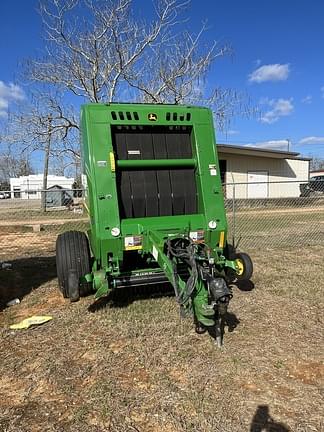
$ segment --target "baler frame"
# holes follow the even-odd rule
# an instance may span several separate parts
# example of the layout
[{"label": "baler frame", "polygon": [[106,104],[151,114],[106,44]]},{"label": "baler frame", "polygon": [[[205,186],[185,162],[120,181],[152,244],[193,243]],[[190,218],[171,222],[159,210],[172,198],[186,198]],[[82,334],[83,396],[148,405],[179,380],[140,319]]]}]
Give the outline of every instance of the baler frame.
[{"label": "baler frame", "polygon": [[[95,291],[95,299],[108,295],[110,291],[120,285],[129,285],[133,280],[151,283],[170,282],[173,286],[182,311],[193,311],[197,327],[208,327],[218,323],[217,315],[224,315],[232,294],[227,285],[229,274],[248,279],[252,273],[252,262],[246,254],[237,255],[227,244],[227,226],[211,110],[206,108],[170,105],[122,104],[90,104],[83,107],[81,116],[83,175],[85,191],[85,206],[90,218],[90,228],[88,236],[93,257],[90,272],[81,271],[75,258],[69,255],[69,265],[64,266],[64,256],[57,257],[60,270],[59,281],[63,293],[75,301],[81,286],[89,288],[82,291]],[[58,250],[62,249],[60,243],[65,242],[63,234],[58,240]],[[178,274],[178,265],[184,266],[184,274]],[[78,242],[85,242],[78,233]],[[85,251],[82,260],[88,260]]]}]

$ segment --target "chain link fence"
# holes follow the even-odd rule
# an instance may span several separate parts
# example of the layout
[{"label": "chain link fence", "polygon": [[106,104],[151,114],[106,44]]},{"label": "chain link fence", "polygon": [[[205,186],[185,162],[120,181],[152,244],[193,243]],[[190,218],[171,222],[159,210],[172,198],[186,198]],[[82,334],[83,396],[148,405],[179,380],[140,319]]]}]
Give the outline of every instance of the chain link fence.
[{"label": "chain link fence", "polygon": [[319,181],[316,185],[311,182],[296,182],[289,181],[285,182],[249,183],[233,183],[224,185],[224,192],[229,230],[228,236],[229,240],[237,244],[243,249],[258,249],[296,247],[300,249],[304,246],[324,244],[324,181]]},{"label": "chain link fence", "polygon": [[58,234],[70,230],[77,230],[86,231],[89,225],[88,218],[83,209],[82,200],[82,190],[68,190],[57,188],[45,191],[41,191],[37,190],[35,194],[27,193],[23,191],[18,192],[0,191],[0,261],[10,260],[18,258],[34,257],[48,255],[55,255],[55,242]]},{"label": "chain link fence", "polygon": [[[324,244],[324,182],[315,185],[310,182],[270,182],[265,183],[228,183],[223,186],[229,231],[228,236],[230,242],[238,243],[242,250],[256,249],[296,247],[300,251],[303,246]],[[47,255],[55,256],[55,242],[58,234],[68,230],[77,230],[86,231],[89,225],[87,216],[82,207],[82,190],[65,190],[59,188],[49,191],[39,191],[35,194],[26,194],[0,191],[0,261],[29,257],[35,257]]]}]

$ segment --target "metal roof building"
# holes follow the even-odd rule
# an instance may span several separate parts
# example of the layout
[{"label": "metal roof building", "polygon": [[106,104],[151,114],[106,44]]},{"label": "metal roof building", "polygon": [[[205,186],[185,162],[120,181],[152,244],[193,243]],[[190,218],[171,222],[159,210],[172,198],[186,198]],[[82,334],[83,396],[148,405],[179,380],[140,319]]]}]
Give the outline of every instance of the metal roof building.
[{"label": "metal roof building", "polygon": [[298,197],[300,194],[299,183],[308,181],[309,175],[309,165],[310,159],[299,157],[299,153],[255,147],[217,144],[221,175],[224,185],[225,196],[231,199],[234,193],[236,198],[250,199],[251,198],[279,198]]}]

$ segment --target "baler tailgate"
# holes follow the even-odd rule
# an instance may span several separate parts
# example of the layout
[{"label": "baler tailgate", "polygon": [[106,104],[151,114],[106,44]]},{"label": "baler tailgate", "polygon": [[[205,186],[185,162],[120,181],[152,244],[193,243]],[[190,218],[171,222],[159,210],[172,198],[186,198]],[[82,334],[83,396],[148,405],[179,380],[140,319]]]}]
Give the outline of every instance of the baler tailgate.
[{"label": "baler tailgate", "polygon": [[[181,168],[180,164],[181,160],[192,160],[192,151],[190,139],[190,131],[188,127],[174,130],[166,127],[147,126],[149,127],[136,127],[132,129],[119,127],[113,129],[113,145],[117,158],[117,166],[124,169],[118,173],[119,185],[118,190],[121,218],[137,218],[142,217],[167,216],[197,213],[197,195],[194,169],[190,167]],[[128,170],[123,167],[123,161],[140,161],[151,161],[156,170],[144,169],[139,165],[136,170],[136,163]],[[165,160],[165,166],[168,160],[179,160],[179,166],[166,169],[157,166],[158,160]]]}]

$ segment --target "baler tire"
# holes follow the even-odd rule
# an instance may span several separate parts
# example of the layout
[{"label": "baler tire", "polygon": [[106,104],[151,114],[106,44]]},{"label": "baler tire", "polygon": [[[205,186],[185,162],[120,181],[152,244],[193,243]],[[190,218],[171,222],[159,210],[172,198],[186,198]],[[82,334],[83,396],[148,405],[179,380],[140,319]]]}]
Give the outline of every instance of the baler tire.
[{"label": "baler tire", "polygon": [[243,265],[243,272],[240,274],[236,273],[236,278],[239,280],[248,280],[252,277],[253,271],[253,264],[251,259],[249,255],[245,253],[237,253],[235,259],[240,260]]},{"label": "baler tire", "polygon": [[75,302],[79,300],[80,296],[80,292],[79,279],[77,272],[75,269],[70,269],[68,273],[68,295],[71,302]]},{"label": "baler tire", "polygon": [[[56,263],[59,288],[65,298],[69,298],[69,286],[68,288],[69,273],[71,269],[75,270],[78,278],[90,273],[90,253],[88,239],[85,233],[77,231],[69,231],[59,235],[56,242]],[[87,296],[91,291],[91,284],[85,282],[79,284],[80,296]]]}]

